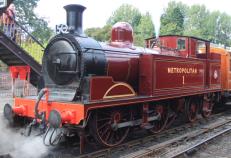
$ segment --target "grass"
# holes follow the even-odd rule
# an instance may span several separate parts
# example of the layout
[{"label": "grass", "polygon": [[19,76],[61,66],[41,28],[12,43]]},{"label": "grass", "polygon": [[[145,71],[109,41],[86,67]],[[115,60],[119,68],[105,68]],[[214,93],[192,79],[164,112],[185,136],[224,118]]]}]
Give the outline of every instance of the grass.
[{"label": "grass", "polygon": [[21,42],[20,45],[27,53],[31,56],[40,64],[42,63],[42,58],[44,51],[42,47],[36,43],[32,42],[28,41],[30,42]]}]

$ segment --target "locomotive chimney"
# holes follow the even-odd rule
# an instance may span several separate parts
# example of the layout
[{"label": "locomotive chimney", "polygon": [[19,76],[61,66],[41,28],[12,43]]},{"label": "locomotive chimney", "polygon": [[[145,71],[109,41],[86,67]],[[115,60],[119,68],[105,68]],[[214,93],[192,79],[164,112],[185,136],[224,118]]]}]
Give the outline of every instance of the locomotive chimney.
[{"label": "locomotive chimney", "polygon": [[67,25],[69,28],[70,33],[75,33],[81,36],[82,35],[84,35],[82,27],[82,17],[83,11],[87,8],[81,5],[73,4],[70,5],[68,5],[64,6],[65,11],[66,9],[67,15]]}]

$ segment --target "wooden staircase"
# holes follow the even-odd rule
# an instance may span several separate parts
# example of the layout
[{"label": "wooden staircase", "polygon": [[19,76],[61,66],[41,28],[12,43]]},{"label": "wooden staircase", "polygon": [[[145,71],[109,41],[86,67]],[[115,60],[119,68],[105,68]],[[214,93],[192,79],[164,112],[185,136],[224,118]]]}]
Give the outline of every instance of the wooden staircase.
[{"label": "wooden staircase", "polygon": [[4,29],[2,25],[0,25],[0,58],[3,62],[9,66],[18,66],[27,65],[31,67],[30,82],[33,85],[37,87],[39,81],[41,77],[41,69],[42,71],[41,61],[43,53],[44,48],[42,44],[22,26],[15,21],[15,24],[16,34],[12,35],[12,37],[7,37],[3,30],[5,30]]}]

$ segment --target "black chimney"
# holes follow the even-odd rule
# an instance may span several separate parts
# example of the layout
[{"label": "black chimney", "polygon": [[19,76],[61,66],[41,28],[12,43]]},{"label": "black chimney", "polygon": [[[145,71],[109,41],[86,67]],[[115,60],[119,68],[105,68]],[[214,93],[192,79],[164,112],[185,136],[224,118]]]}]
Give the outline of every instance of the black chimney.
[{"label": "black chimney", "polygon": [[81,5],[73,4],[70,5],[68,5],[64,6],[65,11],[66,9],[67,15],[67,25],[69,28],[70,33],[75,33],[81,36],[81,35],[85,35],[83,34],[82,23],[82,17],[83,11],[87,8]]}]

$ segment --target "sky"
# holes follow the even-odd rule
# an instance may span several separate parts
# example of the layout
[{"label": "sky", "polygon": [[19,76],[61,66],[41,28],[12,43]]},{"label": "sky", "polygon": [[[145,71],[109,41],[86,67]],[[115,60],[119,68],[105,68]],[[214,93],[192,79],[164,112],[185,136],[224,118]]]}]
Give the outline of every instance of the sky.
[{"label": "sky", "polygon": [[[69,4],[79,4],[83,5],[87,8],[83,14],[83,29],[94,27],[101,27],[105,25],[107,20],[118,7],[125,3],[130,4],[139,9],[141,13],[150,12],[151,15],[156,28],[158,28],[159,24],[159,16],[163,13],[163,9],[167,7],[167,4],[172,0],[114,0],[39,0],[38,7],[34,10],[40,17],[44,17],[48,21],[51,28],[55,28],[55,24],[66,24],[66,13],[62,6]],[[231,11],[230,7],[231,1],[227,0],[218,0],[220,1],[214,0],[174,0],[176,1],[180,1],[185,4],[189,5],[198,4],[203,4],[211,11],[218,10],[222,12],[226,12],[227,14],[231,15]]]}]

